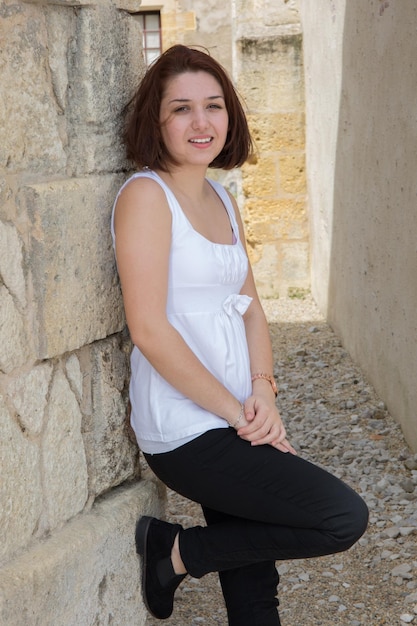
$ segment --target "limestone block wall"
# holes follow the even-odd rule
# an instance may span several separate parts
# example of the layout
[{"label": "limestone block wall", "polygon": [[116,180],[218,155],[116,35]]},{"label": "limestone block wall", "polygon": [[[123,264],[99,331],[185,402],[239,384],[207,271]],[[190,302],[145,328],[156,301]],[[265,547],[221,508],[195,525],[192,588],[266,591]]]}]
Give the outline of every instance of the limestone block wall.
[{"label": "limestone block wall", "polygon": [[312,286],[314,297],[393,415],[398,419],[411,446],[417,451],[417,393],[416,376],[417,344],[417,228],[416,211],[417,183],[415,172],[417,124],[416,119],[417,43],[415,32],[417,21],[417,4],[412,0],[399,3],[377,0],[363,3],[359,0],[338,2],[301,0],[301,9],[305,52],[306,76],[308,179],[311,222]]},{"label": "limestone block wall", "polygon": [[300,292],[309,287],[309,249],[306,198],[303,61],[301,28],[297,2],[263,0],[253,2],[236,1],[236,57],[235,72],[238,88],[247,105],[250,127],[257,146],[257,156],[242,168],[243,205],[249,249],[259,292],[264,298]]},{"label": "limestone block wall", "polygon": [[155,486],[139,480],[138,452],[125,424],[130,344],[128,340],[109,233],[109,219],[113,198],[125,175],[126,165],[120,140],[121,111],[143,69],[141,57],[141,33],[130,13],[139,7],[127,1],[28,3],[17,0],[0,3],[0,528],[0,623],[9,626],[40,626],[144,623],[144,610],[138,592],[138,566],[133,544],[133,528],[140,511],[160,511],[160,503]]}]

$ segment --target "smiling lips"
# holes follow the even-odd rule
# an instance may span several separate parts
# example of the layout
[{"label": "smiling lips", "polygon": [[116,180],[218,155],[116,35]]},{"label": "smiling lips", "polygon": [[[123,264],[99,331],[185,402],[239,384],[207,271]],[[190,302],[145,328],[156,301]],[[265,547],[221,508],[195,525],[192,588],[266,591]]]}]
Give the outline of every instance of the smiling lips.
[{"label": "smiling lips", "polygon": [[206,145],[211,143],[213,139],[212,137],[206,137],[204,138],[199,138],[189,139],[190,143],[200,145]]}]

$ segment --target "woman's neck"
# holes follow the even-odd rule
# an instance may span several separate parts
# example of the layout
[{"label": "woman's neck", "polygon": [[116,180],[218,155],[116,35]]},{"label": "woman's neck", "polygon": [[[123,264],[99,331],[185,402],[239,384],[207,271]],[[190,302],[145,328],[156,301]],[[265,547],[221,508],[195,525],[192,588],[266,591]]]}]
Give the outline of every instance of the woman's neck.
[{"label": "woman's neck", "polygon": [[183,168],[178,168],[167,172],[163,172],[159,171],[158,174],[171,189],[175,193],[191,199],[199,200],[205,195],[207,187],[206,178],[207,169],[195,168],[191,171]]}]

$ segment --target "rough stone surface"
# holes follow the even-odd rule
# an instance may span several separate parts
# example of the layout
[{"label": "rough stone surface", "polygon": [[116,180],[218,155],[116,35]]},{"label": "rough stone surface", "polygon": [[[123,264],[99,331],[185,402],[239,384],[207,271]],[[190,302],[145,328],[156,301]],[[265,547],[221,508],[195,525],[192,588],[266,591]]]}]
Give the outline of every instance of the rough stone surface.
[{"label": "rough stone surface", "polygon": [[285,150],[296,149],[303,150],[305,142],[305,121],[303,111],[284,111],[267,114],[257,115],[251,112],[248,115],[252,135],[257,145],[261,145],[264,150]]},{"label": "rough stone surface", "polygon": [[139,576],[139,564],[134,545],[135,522],[141,514],[161,516],[160,501],[156,485],[148,480],[117,489],[96,503],[90,512],[76,517],[64,526],[62,530],[43,542],[34,544],[26,553],[0,570],[0,625],[7,626],[85,626],[94,624],[98,626],[144,626],[146,617],[140,593]]},{"label": "rough stone surface", "polygon": [[[242,182],[243,200],[241,204],[244,212],[249,253],[259,293],[264,297],[275,297],[289,294],[287,290],[297,287],[308,288],[309,280],[308,229],[307,225],[304,135],[304,99],[303,64],[301,50],[301,35],[297,30],[297,2],[286,3],[278,2],[274,9],[270,6],[267,21],[259,20],[259,15],[254,16],[252,25],[248,19],[251,11],[255,11],[255,6],[248,3],[239,3],[237,54],[237,84],[244,97],[249,113],[248,119],[256,146],[256,155],[242,167]],[[290,247],[296,248],[294,254],[300,261],[294,266],[296,271],[289,272],[284,258],[291,255]],[[282,18],[282,26],[296,27],[294,33],[276,27]],[[242,24],[248,25],[248,30],[241,30]]]},{"label": "rough stone surface", "polygon": [[308,260],[309,250],[309,245],[307,241],[298,241],[291,244],[287,242],[283,242],[281,253],[281,271],[288,287],[287,292],[289,296],[294,288],[305,288],[310,269]]},{"label": "rough stone surface", "polygon": [[81,423],[82,415],[77,401],[65,377],[61,371],[56,371],[51,386],[50,397],[47,412],[45,430],[42,441],[42,468],[44,487],[44,506],[38,532],[44,533],[52,530],[81,511],[86,503],[88,492],[87,484],[88,480],[86,460],[81,433]]},{"label": "rough stone surface", "polygon": [[0,526],[1,530],[0,553],[0,566],[14,554],[28,543],[36,527],[42,507],[41,473],[40,468],[40,456],[38,447],[22,431],[7,408],[3,398],[0,394],[0,450],[1,468],[0,491]]},{"label": "rough stone surface", "polygon": [[30,353],[27,336],[24,323],[24,319],[17,307],[15,302],[6,287],[0,284],[0,343],[1,347],[0,358],[0,371],[7,373],[24,364],[29,357]]},{"label": "rough stone surface", "polygon": [[299,241],[306,242],[308,235],[308,224],[304,202],[285,199],[273,200],[265,198],[260,205],[259,200],[248,200],[245,207],[246,211],[246,215],[247,231],[254,240],[262,241],[262,234],[267,241],[290,245],[296,240],[296,245]]},{"label": "rough stone surface", "polygon": [[28,261],[31,268],[37,299],[39,330],[37,352],[38,358],[49,358],[75,349],[121,330],[124,325],[123,307],[115,267],[114,256],[109,228],[112,201],[121,180],[120,176],[109,175],[96,178],[72,179],[37,184],[25,188],[24,193],[27,210],[33,224],[31,249]]},{"label": "rough stone surface", "polygon": [[244,34],[246,36],[259,36],[260,31],[264,35],[276,36],[285,33],[296,33],[300,31],[299,14],[299,0],[254,0],[250,1],[244,0],[238,0],[236,3],[236,11],[238,18],[236,27],[238,35]]},{"label": "rough stone surface", "polygon": [[18,2],[11,5],[3,4],[2,18],[0,22],[1,55],[0,62],[2,85],[0,92],[0,168],[6,168],[10,171],[28,169],[32,171],[54,172],[65,167],[66,157],[60,134],[60,119],[51,87],[48,78],[48,55],[46,26],[43,14],[35,5]]},{"label": "rough stone surface", "polygon": [[17,230],[13,225],[2,222],[0,222],[0,248],[1,252],[0,259],[0,275],[5,285],[11,294],[17,301],[20,306],[24,307],[26,303],[26,298],[25,281],[23,269],[23,247],[18,235]]},{"label": "rough stone surface", "polygon": [[121,483],[136,474],[138,466],[138,452],[136,440],[131,436],[131,431],[126,418],[126,409],[129,379],[129,359],[131,344],[126,338],[112,337],[102,342],[97,342],[92,348],[91,358],[92,366],[92,414],[84,419],[83,434],[89,470],[89,486],[90,494],[97,495]]},{"label": "rough stone surface", "polygon": [[71,83],[71,89],[68,96],[68,115],[70,122],[68,137],[69,147],[69,170],[73,176],[77,176],[104,171],[117,171],[124,160],[124,151],[121,141],[121,119],[116,115],[128,101],[130,93],[126,91],[126,75],[135,76],[135,84],[143,71],[143,63],[140,52],[141,33],[139,24],[126,11],[116,11],[111,4],[84,7],[77,20],[75,33],[77,45],[69,47],[68,77]]},{"label": "rough stone surface", "polygon": [[[417,529],[417,471],[412,469],[416,457],[407,446],[400,429],[362,373],[352,361],[309,297],[264,301],[274,345],[275,373],[280,390],[278,404],[291,441],[302,456],[325,467],[356,489],[364,498],[370,510],[370,525],[364,537],[348,552],[322,558],[277,562],[281,578],[278,592],[282,626],[390,626],[417,622],[417,546],[415,533]],[[166,622],[167,626],[225,626],[228,620],[216,573],[198,579],[186,578],[177,592],[173,616]],[[187,526],[204,523],[199,506],[169,491],[167,510],[168,518]],[[158,622],[148,615],[147,626],[157,626]],[[143,461],[145,476],[152,473]]]},{"label": "rough stone surface", "polygon": [[79,401],[82,399],[83,393],[83,374],[80,363],[79,359],[75,353],[71,354],[65,364],[66,371],[67,375],[71,388]]},{"label": "rough stone surface", "polygon": [[12,379],[8,387],[8,394],[15,407],[21,427],[32,437],[40,434],[44,424],[44,414],[48,399],[47,397],[52,374],[52,367],[51,363],[47,362],[33,368],[27,373]]}]

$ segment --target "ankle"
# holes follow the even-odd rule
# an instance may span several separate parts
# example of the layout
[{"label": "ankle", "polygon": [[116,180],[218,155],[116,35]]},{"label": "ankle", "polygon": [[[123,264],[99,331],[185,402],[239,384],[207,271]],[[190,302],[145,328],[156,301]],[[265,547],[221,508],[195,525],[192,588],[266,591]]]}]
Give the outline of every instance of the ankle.
[{"label": "ankle", "polygon": [[171,560],[173,569],[176,575],[181,575],[186,574],[187,572],[186,568],[182,560],[179,547],[179,532],[175,538],[174,543],[172,547],[171,554]]}]

